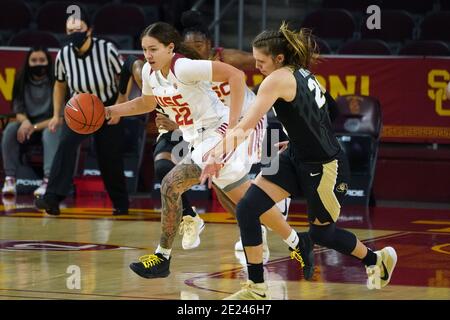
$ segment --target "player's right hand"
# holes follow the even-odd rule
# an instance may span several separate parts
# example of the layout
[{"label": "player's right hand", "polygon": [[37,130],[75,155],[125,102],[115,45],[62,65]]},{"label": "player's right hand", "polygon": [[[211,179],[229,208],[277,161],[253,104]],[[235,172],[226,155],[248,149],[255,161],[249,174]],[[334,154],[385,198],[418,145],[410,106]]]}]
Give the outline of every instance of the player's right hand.
[{"label": "player's right hand", "polygon": [[279,148],[278,153],[279,154],[283,152],[283,151],[287,149],[289,142],[290,141],[281,141],[283,142],[275,143],[274,146]]},{"label": "player's right hand", "polygon": [[206,183],[207,180],[208,182],[208,188],[211,189],[213,180],[212,182],[213,177],[219,178],[219,171],[223,168],[224,164],[222,163],[217,163],[214,156],[209,155],[202,170],[200,177],[200,183],[202,184]]},{"label": "player's right hand", "polygon": [[158,129],[166,130],[169,131],[173,131],[177,129],[178,129],[178,125],[167,117],[160,113],[157,113],[155,120],[156,125]]},{"label": "player's right hand", "polygon": [[57,116],[56,117],[52,117],[52,118],[48,124],[48,129],[49,127],[50,132],[56,132],[57,127],[62,124],[62,118]]}]

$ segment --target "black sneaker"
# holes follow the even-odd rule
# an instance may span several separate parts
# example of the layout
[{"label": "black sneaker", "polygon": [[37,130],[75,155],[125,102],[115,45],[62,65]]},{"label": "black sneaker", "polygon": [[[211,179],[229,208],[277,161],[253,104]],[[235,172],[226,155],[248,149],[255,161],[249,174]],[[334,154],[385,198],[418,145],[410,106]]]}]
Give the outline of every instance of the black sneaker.
[{"label": "black sneaker", "polygon": [[128,215],[129,211],[128,213],[128,208],[114,208],[113,213],[114,216],[127,215]]},{"label": "black sneaker", "polygon": [[137,274],[142,277],[147,278],[162,278],[167,277],[170,273],[169,266],[170,268],[170,258],[166,259],[163,255],[159,253],[154,253],[156,254],[146,255],[139,257],[140,262],[135,262],[130,264],[129,267]]},{"label": "black sneaker", "polygon": [[41,210],[45,210],[47,214],[54,215],[59,215],[60,213],[59,205],[59,201],[52,199],[46,195],[44,195],[44,196],[40,198],[36,198],[34,203],[37,208]]},{"label": "black sneaker", "polygon": [[297,233],[299,238],[299,242],[295,250],[289,248],[291,251],[291,259],[294,259],[300,262],[303,272],[305,280],[311,280],[313,276],[314,272],[314,251],[313,253],[314,244],[310,238],[308,232],[299,233],[301,232]]}]

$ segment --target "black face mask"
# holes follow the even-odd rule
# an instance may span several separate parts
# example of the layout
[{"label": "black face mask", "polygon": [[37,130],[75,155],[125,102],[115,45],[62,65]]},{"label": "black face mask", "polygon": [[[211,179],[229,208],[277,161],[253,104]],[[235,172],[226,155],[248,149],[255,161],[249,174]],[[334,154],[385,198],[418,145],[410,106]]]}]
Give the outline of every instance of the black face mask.
[{"label": "black face mask", "polygon": [[80,49],[88,38],[87,33],[87,31],[83,31],[85,32],[75,32],[67,36],[67,42],[72,44],[76,49],[80,50]]},{"label": "black face mask", "polygon": [[30,73],[34,76],[41,77],[47,74],[48,66],[49,65],[37,65],[33,66],[30,66],[29,69],[30,69]]}]

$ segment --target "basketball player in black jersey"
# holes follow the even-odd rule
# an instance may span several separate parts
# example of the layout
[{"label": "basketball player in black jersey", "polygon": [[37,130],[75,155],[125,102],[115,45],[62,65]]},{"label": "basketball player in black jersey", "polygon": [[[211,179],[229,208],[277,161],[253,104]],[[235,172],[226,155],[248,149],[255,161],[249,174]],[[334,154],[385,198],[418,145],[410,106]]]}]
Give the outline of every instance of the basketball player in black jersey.
[{"label": "basketball player in black jersey", "polygon": [[265,299],[269,297],[268,290],[263,277],[260,221],[260,217],[277,202],[286,197],[297,194],[301,187],[304,191],[308,206],[309,234],[314,243],[357,258],[366,266],[369,277],[368,282],[369,288],[381,288],[389,283],[397,258],[395,250],[390,247],[374,252],[359,241],[353,233],[337,227],[336,222],[340,214],[341,204],[346,192],[349,179],[347,161],[330,125],[327,100],[324,95],[325,91],[314,76],[308,69],[317,57],[316,51],[317,47],[310,33],[304,29],[297,32],[291,31],[284,22],[278,31],[264,31],[255,38],[252,45],[257,68],[266,76],[260,87],[255,101],[245,116],[210,153],[201,177],[203,182],[217,174],[223,154],[230,152],[249,134],[256,123],[273,105],[277,116],[286,130],[290,140],[288,147],[273,161],[278,161],[279,169],[274,175],[263,170],[238,204],[236,213],[247,258],[249,279],[242,289],[228,299]]}]

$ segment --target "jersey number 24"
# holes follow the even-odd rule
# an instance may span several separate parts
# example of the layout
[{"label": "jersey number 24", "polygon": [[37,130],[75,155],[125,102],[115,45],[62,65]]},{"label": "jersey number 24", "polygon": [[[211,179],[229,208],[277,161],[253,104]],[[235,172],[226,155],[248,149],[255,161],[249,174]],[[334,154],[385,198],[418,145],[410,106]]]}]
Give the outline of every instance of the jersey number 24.
[{"label": "jersey number 24", "polygon": [[316,79],[311,77],[311,78],[308,79],[308,88],[315,93],[315,97],[316,105],[317,103],[319,109],[325,105],[326,99],[321,89],[320,85],[317,81]]}]

